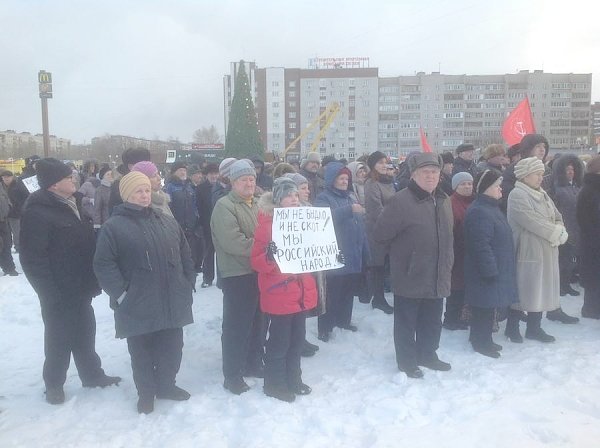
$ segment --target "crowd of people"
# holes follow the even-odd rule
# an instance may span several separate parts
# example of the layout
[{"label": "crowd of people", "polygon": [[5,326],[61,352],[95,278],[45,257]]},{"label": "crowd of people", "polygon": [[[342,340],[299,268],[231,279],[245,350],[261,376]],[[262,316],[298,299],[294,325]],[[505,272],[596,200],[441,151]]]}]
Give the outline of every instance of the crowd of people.
[{"label": "crowd of people", "polygon": [[[560,296],[581,294],[572,285],[578,283],[586,289],[581,316],[600,320],[600,155],[584,160],[571,154],[548,157],[549,144],[542,135],[531,134],[509,149],[497,143],[482,149],[477,162],[475,146],[462,143],[453,153],[410,153],[398,168],[379,150],[350,163],[310,152],[299,164],[268,164],[258,157],[251,159],[226,158],[219,164],[190,165],[174,162],[165,181],[145,148],[126,149],[118,169],[88,161],[81,173],[53,158],[32,158],[21,179],[4,170],[0,192],[0,266],[7,275],[17,275],[11,251],[13,242],[24,272],[39,297],[45,331],[43,377],[49,404],[65,402],[63,386],[72,353],[83,387],[105,387],[118,384],[122,378],[105,374],[95,350],[95,319],[91,299],[105,290],[115,317],[116,337],[127,340],[140,413],[152,413],[155,399],[188,400],[191,394],[175,384],[184,346],[183,327],[193,322],[192,304],[197,274],[202,274],[201,288],[219,287],[223,292],[222,365],[225,389],[238,396],[250,389],[244,377],[264,378],[264,394],[289,403],[312,390],[302,380],[301,357],[314,356],[320,348],[306,339],[306,318],[317,317],[318,339],[325,344],[334,336],[334,327],[351,332],[361,331],[352,320],[354,297],[393,317],[393,335],[397,367],[410,378],[423,378],[423,368],[448,372],[452,365],[437,356],[442,330],[470,330],[468,339],[475,353],[499,359],[502,346],[492,340],[499,323],[506,320],[504,335],[513,343],[524,343],[519,322],[526,321],[525,338],[548,344],[556,339],[542,330],[542,317],[572,325],[580,320],[562,311]],[[299,206],[330,207],[342,268],[313,273],[289,274],[280,272],[271,231],[274,208]],[[29,194],[22,178],[35,174],[40,188]],[[393,305],[385,299],[386,289],[393,293]]]}]

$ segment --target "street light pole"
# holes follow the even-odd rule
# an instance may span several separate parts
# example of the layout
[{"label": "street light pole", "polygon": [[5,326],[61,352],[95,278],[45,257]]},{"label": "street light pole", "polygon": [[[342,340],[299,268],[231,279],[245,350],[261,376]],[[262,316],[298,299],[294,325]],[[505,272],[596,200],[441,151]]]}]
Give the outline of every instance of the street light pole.
[{"label": "street light pole", "polygon": [[44,157],[49,157],[50,141],[49,135],[48,114],[48,104],[47,99],[53,97],[52,90],[52,74],[41,69],[38,73],[39,91],[39,95],[41,99],[42,111],[43,142]]}]

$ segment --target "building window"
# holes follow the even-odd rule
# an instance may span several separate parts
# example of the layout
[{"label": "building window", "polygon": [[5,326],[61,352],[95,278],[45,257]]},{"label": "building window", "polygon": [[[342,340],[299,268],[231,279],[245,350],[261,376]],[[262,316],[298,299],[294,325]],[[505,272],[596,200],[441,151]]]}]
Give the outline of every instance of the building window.
[{"label": "building window", "polygon": [[279,102],[273,102],[272,105],[273,108],[278,108],[279,106]]},{"label": "building window", "polygon": [[289,93],[289,97],[296,97],[296,91],[294,90],[290,90]]},{"label": "building window", "polygon": [[296,82],[294,81],[289,81],[288,85],[291,89],[292,88],[296,87]]},{"label": "building window", "polygon": [[290,122],[289,124],[289,128],[291,129],[295,129],[296,127],[296,123],[294,122]]}]

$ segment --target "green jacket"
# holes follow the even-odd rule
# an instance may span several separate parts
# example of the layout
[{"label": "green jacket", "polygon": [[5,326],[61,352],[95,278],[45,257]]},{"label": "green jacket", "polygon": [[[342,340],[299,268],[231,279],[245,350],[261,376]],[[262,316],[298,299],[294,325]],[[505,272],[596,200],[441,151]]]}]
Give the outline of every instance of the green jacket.
[{"label": "green jacket", "polygon": [[251,207],[239,196],[232,191],[216,202],[211,218],[211,227],[212,237],[217,257],[217,263],[220,273],[223,278],[245,275],[254,272],[250,263],[251,250],[254,242],[254,232],[257,224],[258,208],[258,201],[253,197]]}]

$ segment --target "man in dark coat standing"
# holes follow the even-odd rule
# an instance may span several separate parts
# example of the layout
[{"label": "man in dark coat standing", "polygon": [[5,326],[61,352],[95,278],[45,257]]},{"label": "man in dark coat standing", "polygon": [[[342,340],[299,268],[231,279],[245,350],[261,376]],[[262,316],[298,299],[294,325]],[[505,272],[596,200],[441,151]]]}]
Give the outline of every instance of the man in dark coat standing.
[{"label": "man in dark coat standing", "polygon": [[579,238],[581,259],[580,268],[581,284],[585,288],[583,305],[581,313],[584,318],[600,319],[600,156],[596,156],[588,162],[583,180],[583,186],[578,196],[576,214],[580,232]]},{"label": "man in dark coat standing", "polygon": [[95,238],[92,224],[83,217],[81,205],[81,194],[77,193],[72,178],[72,170],[57,159],[47,158],[37,161],[36,168],[40,190],[31,194],[25,204],[21,220],[21,242],[20,261],[27,278],[39,297],[44,325],[44,345],[45,357],[43,376],[46,388],[46,401],[51,404],[62,404],[65,399],[63,388],[72,353],[83,387],[104,387],[119,383],[122,378],[107,376],[101,367],[101,361],[95,350],[96,322],[91,300],[101,292],[93,272],[92,264],[95,248]]},{"label": "man in dark coat standing", "polygon": [[394,296],[394,340],[398,368],[412,378],[420,378],[424,375],[419,366],[441,371],[450,370],[451,365],[440,360],[437,355],[442,326],[441,319],[444,298],[450,294],[451,272],[453,261],[453,218],[449,197],[438,187],[442,164],[441,157],[433,153],[419,153],[409,157],[407,161],[411,174],[411,180],[407,188],[398,192],[384,208],[377,221],[374,234],[376,240],[389,245],[391,273]]},{"label": "man in dark coat standing", "polygon": [[475,147],[471,144],[463,143],[456,148],[456,153],[457,155],[454,161],[452,173],[452,176],[460,172],[468,172],[474,177],[476,173],[476,166],[474,162]]},{"label": "man in dark coat standing", "polygon": [[321,158],[318,152],[309,152],[306,157],[301,163],[301,168],[299,172],[302,175],[309,181],[310,199],[310,204],[314,203],[316,196],[324,190],[324,180],[320,177],[319,173],[321,165]]}]

